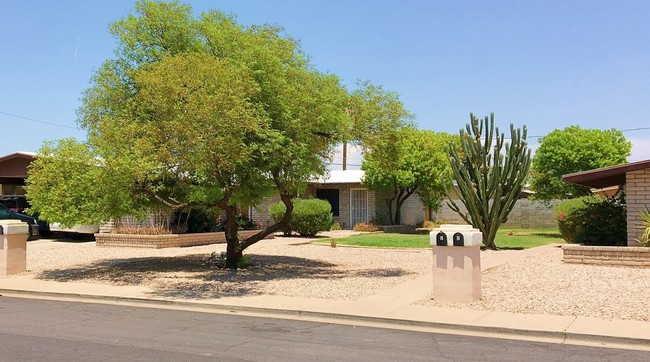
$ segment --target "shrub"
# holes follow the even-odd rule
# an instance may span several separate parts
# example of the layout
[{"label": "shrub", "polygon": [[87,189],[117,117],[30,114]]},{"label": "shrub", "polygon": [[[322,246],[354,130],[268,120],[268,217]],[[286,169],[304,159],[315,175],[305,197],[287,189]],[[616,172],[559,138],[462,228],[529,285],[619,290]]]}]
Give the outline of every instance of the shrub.
[{"label": "shrub", "polygon": [[436,222],[437,221],[425,220],[422,224],[422,228],[429,229],[436,228],[440,227],[440,223]]},{"label": "shrub", "polygon": [[610,246],[621,246],[626,245],[627,230],[625,204],[623,197],[617,198],[607,198],[596,196],[588,196],[565,201],[556,207],[555,214],[561,234],[567,242],[589,245]]},{"label": "shrub", "polygon": [[244,215],[238,215],[237,218],[238,230],[256,230],[261,228],[259,224],[258,224],[253,220]]},{"label": "shrub", "polygon": [[367,232],[373,232],[380,231],[380,228],[376,224],[371,221],[369,222],[359,222],[355,225],[353,229],[354,231]]},{"label": "shrub", "polygon": [[594,196],[586,196],[583,197],[566,200],[556,206],[554,210],[554,215],[558,225],[561,234],[564,240],[569,243],[575,242],[578,224],[575,222],[577,221],[574,215],[575,211],[579,209],[584,208],[587,201],[597,201],[601,198]]},{"label": "shrub", "polygon": [[189,212],[185,211],[176,212],[174,215],[173,221],[176,227],[186,225],[186,233],[198,233],[219,231],[220,226],[217,220],[219,213],[216,209],[212,208],[192,207]]},{"label": "shrub", "polygon": [[[271,216],[276,223],[280,221],[283,217],[286,210],[286,206],[281,202],[270,204],[268,209]],[[291,218],[290,221],[282,230],[283,234],[290,237],[292,230]]]},{"label": "shrub", "polygon": [[342,229],[341,225],[337,222],[333,222],[331,226],[330,225],[330,230],[333,231],[341,230]]},{"label": "shrub", "polygon": [[650,247],[650,211],[646,210],[641,212],[640,215],[641,219],[638,224],[643,229],[642,233],[640,237],[637,241],[643,246]]},{"label": "shrub", "polygon": [[[325,231],[329,230],[332,223],[332,219],[331,206],[328,201],[324,200],[310,198],[310,199],[298,199],[292,199],[294,206],[292,215],[288,225],[283,231],[285,235],[289,235],[293,230],[302,236],[311,236],[315,235],[320,231]],[[269,206],[269,210],[275,222],[279,222],[282,218],[286,210],[285,205],[281,202]]]}]

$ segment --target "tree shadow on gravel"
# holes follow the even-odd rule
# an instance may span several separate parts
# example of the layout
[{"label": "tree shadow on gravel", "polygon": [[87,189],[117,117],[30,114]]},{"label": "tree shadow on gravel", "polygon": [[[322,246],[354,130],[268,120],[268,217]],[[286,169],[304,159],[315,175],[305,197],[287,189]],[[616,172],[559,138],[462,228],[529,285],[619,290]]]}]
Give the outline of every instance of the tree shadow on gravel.
[{"label": "tree shadow on gravel", "polygon": [[45,271],[38,275],[39,279],[63,282],[98,282],[114,285],[145,286],[155,290],[154,295],[162,297],[207,298],[268,294],[263,284],[270,281],[300,279],[328,279],[333,280],[349,277],[374,278],[390,278],[410,274],[407,270],[397,268],[385,269],[338,270],[335,264],[323,261],[290,256],[282,256],[247,254],[252,264],[247,268],[234,272],[224,269],[212,268],[206,264],[207,254],[198,254],[175,257],[160,257],[112,259],[78,267]]}]

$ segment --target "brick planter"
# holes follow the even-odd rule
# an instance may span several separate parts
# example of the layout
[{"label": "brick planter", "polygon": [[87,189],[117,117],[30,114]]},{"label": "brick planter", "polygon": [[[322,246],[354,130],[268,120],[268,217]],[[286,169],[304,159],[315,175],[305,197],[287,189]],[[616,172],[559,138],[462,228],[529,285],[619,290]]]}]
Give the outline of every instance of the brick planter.
[{"label": "brick planter", "polygon": [[563,259],[564,263],[584,264],[611,265],[626,266],[650,267],[650,248],[640,247],[616,247],[594,246],[572,245],[562,245],[563,253]]},{"label": "brick planter", "polygon": [[[126,234],[101,233],[95,234],[96,245],[100,247],[124,247],[157,248],[184,247],[205,245],[221,243],[225,243],[226,241],[224,232],[212,232],[210,233],[167,234],[163,235],[148,235]],[[239,232],[240,237],[243,238],[256,234],[259,230],[246,230]],[[273,233],[265,238],[267,239],[274,238]]]}]

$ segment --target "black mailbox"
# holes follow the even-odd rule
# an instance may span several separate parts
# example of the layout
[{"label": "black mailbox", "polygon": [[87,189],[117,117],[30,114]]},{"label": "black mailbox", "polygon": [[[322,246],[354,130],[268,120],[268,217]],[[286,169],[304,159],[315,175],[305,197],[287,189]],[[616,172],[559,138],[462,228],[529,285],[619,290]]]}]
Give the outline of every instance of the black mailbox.
[{"label": "black mailbox", "polygon": [[445,233],[441,232],[439,232],[436,236],[436,245],[439,246],[447,246],[448,244],[447,240],[447,236]]},{"label": "black mailbox", "polygon": [[453,236],[453,246],[464,246],[464,237],[462,233],[456,232]]}]

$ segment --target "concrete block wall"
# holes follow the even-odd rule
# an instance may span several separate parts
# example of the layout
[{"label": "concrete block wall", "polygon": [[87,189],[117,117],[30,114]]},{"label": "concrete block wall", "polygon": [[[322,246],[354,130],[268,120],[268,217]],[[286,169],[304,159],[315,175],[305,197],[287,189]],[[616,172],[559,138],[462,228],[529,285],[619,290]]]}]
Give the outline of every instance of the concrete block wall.
[{"label": "concrete block wall", "polygon": [[641,217],[640,213],[646,210],[650,210],[650,169],[645,169],[641,170],[631,171],[626,173],[626,179],[625,192],[627,208],[627,246],[635,246],[639,245],[637,240],[643,231],[643,229],[639,224]]},{"label": "concrete block wall", "polygon": [[[518,199],[509,215],[508,220],[504,225],[508,227],[525,228],[553,228],[557,226],[554,216],[553,208],[562,201],[558,200],[554,200],[547,205],[541,202],[527,199]],[[447,205],[447,201],[443,201],[442,209],[432,215],[432,219],[442,222],[457,223],[464,223],[463,219]],[[467,210],[460,200],[454,200],[463,212]]]}]

